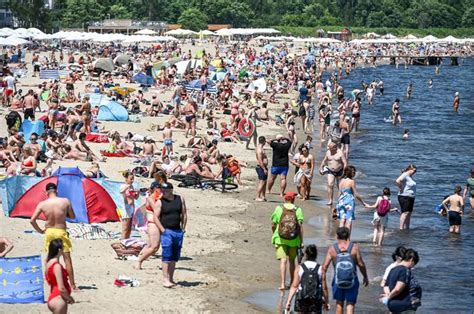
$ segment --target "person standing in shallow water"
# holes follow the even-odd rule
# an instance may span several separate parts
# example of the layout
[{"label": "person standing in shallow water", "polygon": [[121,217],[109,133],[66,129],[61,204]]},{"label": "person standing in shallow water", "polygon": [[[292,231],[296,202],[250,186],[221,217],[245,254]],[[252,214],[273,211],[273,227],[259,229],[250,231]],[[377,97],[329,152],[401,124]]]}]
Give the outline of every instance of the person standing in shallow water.
[{"label": "person standing in shallow water", "polygon": [[472,211],[474,208],[474,168],[472,168],[470,172],[471,176],[467,179],[465,188],[463,194],[463,198],[466,198],[468,191],[469,193],[469,198],[471,209],[471,214],[473,213]]},{"label": "person standing in shallow water", "polygon": [[[461,186],[456,186],[454,190],[454,194],[445,199],[442,203],[444,207],[448,213],[449,227],[449,233],[455,233],[459,234],[462,220],[462,216],[464,211],[464,200],[461,194],[462,189]],[[449,208],[447,207],[449,204]]]},{"label": "person standing in shallow water", "polygon": [[416,183],[413,178],[413,177],[417,170],[416,165],[410,164],[406,169],[402,170],[402,174],[397,178],[395,182],[399,189],[398,199],[400,206],[401,211],[400,222],[400,230],[409,229],[410,225],[411,215],[413,211],[414,207],[416,192]]}]

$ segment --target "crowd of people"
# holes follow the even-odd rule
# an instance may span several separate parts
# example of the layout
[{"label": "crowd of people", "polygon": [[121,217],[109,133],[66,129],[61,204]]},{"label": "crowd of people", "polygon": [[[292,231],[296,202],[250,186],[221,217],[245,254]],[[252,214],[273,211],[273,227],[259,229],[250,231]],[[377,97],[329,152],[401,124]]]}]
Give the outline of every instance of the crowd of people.
[{"label": "crowd of people", "polygon": [[[357,267],[362,274],[364,287],[370,283],[359,246],[350,240],[354,224],[357,200],[367,209],[373,209],[373,244],[382,247],[390,211],[400,211],[400,230],[409,229],[416,196],[415,165],[410,164],[397,179],[399,210],[390,203],[390,188],[384,188],[372,206],[365,201],[356,188],[356,167],[350,163],[351,135],[359,130],[364,100],[370,105],[384,93],[384,81],[361,82],[360,89],[345,91],[341,83],[358,63],[376,63],[376,59],[366,55],[395,47],[374,47],[364,50],[346,46],[343,54],[334,47],[309,47],[308,51],[314,58],[295,55],[286,43],[269,50],[258,50],[247,43],[227,45],[217,42],[214,55],[204,49],[200,54],[200,66],[187,68],[183,73],[170,61],[173,57],[183,61],[194,59],[192,54],[175,42],[155,48],[123,47],[119,45],[66,44],[59,49],[37,45],[31,47],[31,64],[3,65],[2,105],[10,110],[6,117],[8,136],[0,140],[0,154],[5,176],[50,176],[54,166],[65,160],[90,162],[90,167],[83,172],[90,178],[106,177],[100,166],[112,157],[131,157],[136,166],[122,172],[124,181],[120,188],[124,206],[121,212],[122,240],[130,239],[133,217],[141,209],[146,217],[148,244],[139,254],[136,269],[161,248],[162,254],[163,287],[175,287],[174,272],[180,256],[187,221],[187,210],[184,197],[174,193],[173,184],[167,181],[175,175],[232,181],[242,187],[242,168],[249,167],[240,157],[224,152],[226,141],[255,151],[257,184],[255,202],[266,202],[275,185],[279,183],[278,195],[284,200],[271,215],[273,235],[272,240],[280,266],[280,290],[287,290],[286,278],[287,264],[292,282],[287,307],[296,295],[295,310],[303,312],[320,312],[323,306],[329,310],[329,296],[326,275],[331,262],[335,270],[332,291],[337,313],[353,313],[359,287]],[[31,219],[32,228],[45,235],[46,265],[46,280],[52,286],[47,305],[52,312],[65,312],[74,301],[70,294],[77,288],[70,252],[72,245],[67,233],[66,218],[75,218],[69,200],[58,196],[57,185],[51,183],[45,186],[48,199],[39,203]],[[333,218],[339,220],[336,243],[330,247],[323,264],[317,264],[317,246],[303,244],[303,211],[294,200],[308,201],[311,197],[315,174],[327,177],[327,204],[332,210]],[[399,248],[394,255],[394,263],[384,278],[382,302],[393,312],[416,308],[418,304],[411,292],[414,275],[409,271],[419,260],[417,251]],[[153,117],[166,116],[166,123],[149,125],[149,131],[159,132],[159,139],[136,133],[107,130],[98,118],[99,105],[95,103],[90,94],[100,94],[119,103],[131,114]],[[474,170],[463,193],[460,186],[441,204],[449,211],[450,232],[459,233],[465,198],[469,192],[472,208],[474,201]],[[25,93],[19,88],[23,78],[16,78],[14,68],[32,68],[34,78],[41,70],[56,68],[65,62],[70,73],[61,80],[44,81]],[[148,93],[149,86],[141,86],[139,91],[123,84],[132,83],[137,72],[154,78],[153,93]],[[313,144],[315,118],[319,119],[319,141],[326,153],[320,163],[316,161]],[[129,56],[111,72],[96,68],[94,64],[104,58],[115,60],[121,55]],[[43,121],[45,132],[26,135],[19,128],[26,121]],[[401,124],[400,100],[396,99],[392,106],[392,124]],[[259,135],[259,129],[266,126],[279,127],[282,133],[273,137]],[[0,256],[6,255],[14,248],[10,240],[0,237]],[[149,188],[137,189],[134,181],[136,177],[153,180]],[[291,164],[295,167],[293,177],[295,192],[287,191]],[[87,142],[110,142],[97,153]],[[210,80],[211,70],[223,69],[223,78]],[[175,132],[183,132],[186,140],[176,146]],[[460,100],[456,92],[452,110],[458,111]],[[46,219],[45,228],[40,227],[36,221],[42,214]],[[144,206],[137,208],[136,203],[140,195],[145,197]],[[296,261],[304,246],[305,262]],[[256,80],[263,79],[266,87],[261,91]],[[272,149],[271,165],[267,154],[266,144]],[[197,82],[198,88],[187,88],[189,82]],[[168,91],[173,93],[169,100],[162,97]],[[413,89],[408,85],[407,98],[411,97]],[[322,76],[325,72],[332,73],[325,81]],[[178,149],[186,149],[187,153],[179,154]],[[14,47],[6,55],[17,53]],[[62,255],[65,268],[59,263]]]}]

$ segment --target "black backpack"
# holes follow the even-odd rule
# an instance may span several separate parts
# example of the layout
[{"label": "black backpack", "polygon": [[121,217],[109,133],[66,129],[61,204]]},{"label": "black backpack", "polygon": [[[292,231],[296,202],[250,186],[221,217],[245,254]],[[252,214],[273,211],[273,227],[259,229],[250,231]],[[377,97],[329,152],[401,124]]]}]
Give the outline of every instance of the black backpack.
[{"label": "black backpack", "polygon": [[9,130],[14,127],[18,129],[19,131],[22,121],[20,114],[16,111],[10,111],[5,117],[7,125],[8,130]]},{"label": "black backpack", "polygon": [[322,302],[322,284],[318,273],[320,266],[318,263],[314,269],[309,270],[304,263],[301,266],[304,272],[303,272],[300,283],[301,287],[301,291],[298,291],[297,299],[301,302],[301,301],[314,303],[318,303]]}]

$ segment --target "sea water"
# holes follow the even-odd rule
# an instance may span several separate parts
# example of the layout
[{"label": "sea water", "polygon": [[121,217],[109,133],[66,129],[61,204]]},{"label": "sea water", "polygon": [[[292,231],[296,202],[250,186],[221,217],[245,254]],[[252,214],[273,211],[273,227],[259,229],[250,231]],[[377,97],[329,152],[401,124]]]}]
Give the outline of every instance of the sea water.
[{"label": "sea water", "polygon": [[[385,84],[384,96],[376,95],[373,105],[369,106],[363,98],[359,132],[351,135],[350,164],[355,166],[358,171],[356,179],[358,190],[366,202],[373,203],[384,187],[389,187],[392,192],[392,203],[398,208],[396,179],[401,173],[401,169],[412,163],[418,167],[414,178],[418,187],[410,231],[399,231],[399,214],[390,213],[387,232],[383,248],[374,248],[371,243],[373,211],[364,210],[362,205],[357,205],[352,238],[360,244],[371,282],[368,288],[360,287],[357,307],[358,311],[382,311],[387,309],[378,300],[381,290],[378,286],[385,267],[392,263],[391,254],[399,244],[418,250],[420,261],[413,271],[423,289],[421,312],[442,312],[451,311],[466,313],[474,310],[474,218],[467,202],[460,235],[448,234],[448,219],[439,215],[432,209],[447,195],[452,194],[456,184],[464,187],[470,170],[474,165],[474,59],[462,59],[459,66],[442,66],[439,75],[435,75],[435,66],[411,66],[407,68],[388,65],[355,69],[348,78],[341,80],[347,97],[353,89],[361,89],[361,81],[383,80]],[[334,242],[337,225],[327,216],[313,217],[309,222],[316,234],[315,243],[321,247],[326,247]],[[279,292],[275,289],[256,293],[249,297],[248,301],[268,311],[277,311]],[[403,124],[395,126],[383,120],[391,115],[391,105],[397,97],[401,100],[400,110]],[[451,112],[455,92],[459,92],[461,100],[458,114]],[[404,96],[409,83],[413,84],[413,97],[409,100]],[[402,139],[404,129],[410,129],[410,140]],[[318,261],[323,262],[326,249],[319,252]],[[323,156],[322,152],[316,153],[318,168]],[[430,77],[434,81],[431,89],[428,84]],[[315,131],[315,143],[320,139]],[[332,271],[327,278],[332,278]]]}]

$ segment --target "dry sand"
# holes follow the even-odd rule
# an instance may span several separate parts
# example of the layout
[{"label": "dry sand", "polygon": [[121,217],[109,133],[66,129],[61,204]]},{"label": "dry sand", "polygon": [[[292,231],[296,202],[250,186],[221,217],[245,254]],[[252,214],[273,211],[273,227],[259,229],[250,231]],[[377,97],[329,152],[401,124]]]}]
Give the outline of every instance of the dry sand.
[{"label": "dry sand", "polygon": [[[244,187],[233,193],[223,194],[216,192],[176,188],[175,192],[185,197],[188,208],[188,225],[182,253],[182,260],[177,264],[176,277],[179,286],[172,290],[161,287],[161,262],[158,256],[145,262],[141,271],[132,268],[133,262],[117,260],[110,244],[116,240],[73,241],[73,259],[76,281],[82,291],[73,294],[77,303],[70,307],[71,312],[148,312],[156,311],[177,312],[219,312],[256,311],[251,305],[241,301],[242,297],[257,289],[276,286],[278,278],[271,242],[270,213],[281,200],[278,195],[270,195],[267,204],[253,202],[256,176],[254,169],[255,163],[254,150],[245,150],[244,144],[219,143],[220,151],[237,156],[239,160],[249,163],[249,167],[243,169],[242,176]],[[23,232],[32,229],[27,219],[13,219],[0,215],[0,234],[14,241],[15,248],[8,256],[23,256],[40,254],[44,257],[42,237]],[[151,136],[161,141],[161,133],[145,131],[151,122],[162,125],[169,117],[158,117],[143,117],[141,123],[104,122],[105,129],[116,129],[123,135],[128,131]],[[132,168],[131,158],[110,158],[104,163],[100,163],[101,169],[113,180],[123,180],[119,171]],[[0,312],[8,313],[21,312],[47,312],[46,305],[31,304],[27,305],[12,305],[0,304]],[[141,283],[140,287],[132,288],[127,287],[119,288],[112,284],[119,274],[137,278]],[[270,136],[283,132],[282,128],[272,124],[259,127],[259,135]],[[77,166],[84,171],[91,163],[72,161],[56,161],[54,166]],[[20,80],[18,87],[24,90],[39,83],[40,79],[28,77]],[[102,226],[108,231],[120,231],[120,223],[107,223]],[[184,142],[184,132],[177,131],[172,134],[178,145]],[[98,154],[107,144],[90,144],[91,148]],[[172,91],[168,91],[159,95],[161,100],[170,101]],[[6,136],[6,126],[3,121],[0,125],[0,135]],[[204,121],[200,120],[198,134],[204,134]],[[76,91],[84,92],[84,82],[76,85]],[[174,145],[178,153],[182,154],[190,151]],[[151,182],[145,179],[138,179],[146,187]],[[144,95],[149,100],[152,89]],[[45,294],[49,295],[49,287],[45,285]],[[195,50],[201,47],[185,47]],[[304,207],[314,206],[307,202]],[[274,110],[279,105],[271,105]]]}]

